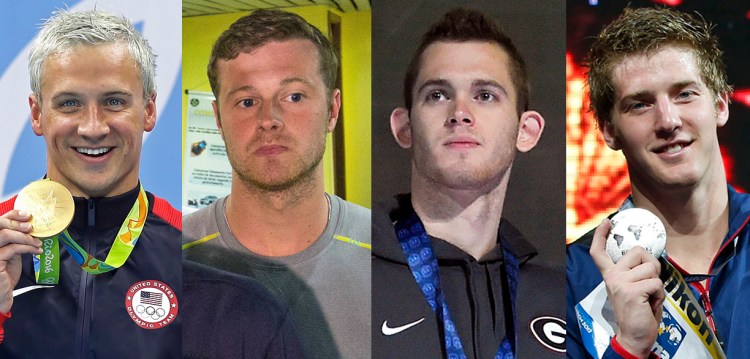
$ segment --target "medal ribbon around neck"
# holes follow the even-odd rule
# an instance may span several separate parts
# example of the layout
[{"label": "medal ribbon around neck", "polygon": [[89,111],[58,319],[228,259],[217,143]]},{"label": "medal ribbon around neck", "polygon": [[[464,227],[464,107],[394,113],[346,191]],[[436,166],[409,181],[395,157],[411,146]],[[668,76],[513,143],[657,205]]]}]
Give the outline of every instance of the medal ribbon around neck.
[{"label": "medal ribbon around neck", "polygon": [[[409,218],[396,222],[395,227],[396,233],[412,274],[431,308],[435,313],[444,335],[445,350],[447,359],[465,359],[466,357],[463,346],[456,327],[452,320],[445,296],[442,290],[439,275],[439,267],[433,250],[431,241],[418,215],[414,212]],[[507,334],[502,340],[494,359],[515,359],[515,297],[518,280],[518,263],[514,256],[504,250],[504,281],[507,281],[508,290],[504,290],[503,296],[509,299],[510,309],[506,311],[508,315],[506,325]]]},{"label": "medal ribbon around neck", "polygon": [[57,284],[59,279],[59,241],[64,244],[72,258],[79,264],[84,271],[94,275],[105,273],[120,267],[127,261],[142,232],[148,212],[148,199],[142,185],[140,185],[138,197],[120,228],[113,244],[105,260],[101,261],[90,255],[73,240],[67,229],[57,235],[46,238],[41,238],[43,253],[34,257],[34,266],[37,283],[44,284]]}]

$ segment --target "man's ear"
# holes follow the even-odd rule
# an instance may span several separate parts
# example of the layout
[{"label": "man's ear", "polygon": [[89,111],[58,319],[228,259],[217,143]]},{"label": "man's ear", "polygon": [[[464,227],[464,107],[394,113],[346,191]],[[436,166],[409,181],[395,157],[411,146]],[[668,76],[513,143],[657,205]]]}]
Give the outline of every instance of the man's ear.
[{"label": "man's ear", "polygon": [[397,143],[403,148],[407,149],[412,146],[412,132],[409,115],[409,111],[405,107],[400,107],[393,110],[390,117],[391,131]]},{"label": "man's ear", "polygon": [[330,114],[327,125],[327,132],[332,132],[335,127],[340,113],[341,101],[341,91],[338,89],[334,89],[331,97],[330,110],[329,108]]},{"label": "man's ear", "polygon": [[543,132],[545,122],[541,114],[535,111],[527,111],[522,113],[520,119],[516,145],[517,149],[521,152],[527,152],[535,147]]},{"label": "man's ear", "polygon": [[147,101],[145,105],[145,114],[144,127],[144,131],[149,132],[153,130],[155,126],[157,115],[156,99],[157,95],[155,92]]},{"label": "man's ear", "polygon": [[43,136],[43,128],[41,120],[41,113],[42,107],[41,103],[34,94],[29,94],[29,103],[31,115],[31,126],[34,133],[38,136]]},{"label": "man's ear", "polygon": [[725,92],[718,96],[716,102],[716,109],[717,127],[723,127],[727,123],[729,114],[729,95]]},{"label": "man's ear", "polygon": [[620,150],[621,148],[617,139],[614,128],[611,121],[605,121],[607,120],[599,122],[599,129],[603,136],[604,140],[608,147],[614,150]]}]

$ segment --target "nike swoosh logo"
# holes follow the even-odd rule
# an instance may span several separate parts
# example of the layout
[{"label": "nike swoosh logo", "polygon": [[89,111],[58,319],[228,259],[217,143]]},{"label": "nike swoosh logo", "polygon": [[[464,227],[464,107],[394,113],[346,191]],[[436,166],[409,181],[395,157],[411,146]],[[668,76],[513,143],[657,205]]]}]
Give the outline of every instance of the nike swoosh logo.
[{"label": "nike swoosh logo", "polygon": [[387,320],[383,322],[381,329],[382,333],[387,336],[393,335],[399,333],[408,329],[420,323],[426,319],[424,317],[414,322],[401,326],[392,328],[387,325]]},{"label": "nike swoosh logo", "polygon": [[13,297],[14,297],[36,289],[45,288],[52,288],[55,286],[43,285],[32,285],[34,286],[30,286],[14,290],[13,293]]}]

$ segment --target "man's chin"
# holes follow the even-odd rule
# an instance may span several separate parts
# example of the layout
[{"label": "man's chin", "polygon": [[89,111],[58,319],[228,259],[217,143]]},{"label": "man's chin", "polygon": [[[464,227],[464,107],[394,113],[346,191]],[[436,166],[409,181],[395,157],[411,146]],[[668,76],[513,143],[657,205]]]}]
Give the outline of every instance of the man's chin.
[{"label": "man's chin", "polygon": [[663,165],[661,162],[651,166],[650,169],[642,173],[650,178],[655,183],[667,186],[688,186],[693,185],[699,180],[701,171],[705,171],[705,169],[701,170],[695,163],[691,163],[683,162],[683,163],[668,165]]},{"label": "man's chin", "polygon": [[450,171],[441,174],[436,181],[444,187],[453,190],[486,190],[495,188],[499,183],[497,176],[489,176],[488,174],[481,171]]},{"label": "man's chin", "polygon": [[278,176],[269,176],[267,173],[266,176],[244,176],[240,175],[240,180],[245,183],[246,186],[258,189],[265,192],[281,192],[286,191],[296,186],[305,181],[306,178],[303,173],[298,173],[298,174]]},{"label": "man's chin", "polygon": [[655,182],[659,183],[662,188],[668,189],[693,188],[699,181],[693,176],[684,176],[680,177],[672,175],[673,176],[664,177],[660,178]]},{"label": "man's chin", "polygon": [[[98,183],[98,181],[80,181],[74,185],[77,192],[81,193],[73,195],[81,196],[89,198],[93,198],[106,197],[116,195],[113,193],[114,189],[110,182],[104,183]],[[72,188],[70,192],[73,192]]]},{"label": "man's chin", "polygon": [[261,181],[255,182],[255,186],[260,189],[267,192],[282,192],[294,187],[297,181],[291,180],[277,180],[273,181]]}]

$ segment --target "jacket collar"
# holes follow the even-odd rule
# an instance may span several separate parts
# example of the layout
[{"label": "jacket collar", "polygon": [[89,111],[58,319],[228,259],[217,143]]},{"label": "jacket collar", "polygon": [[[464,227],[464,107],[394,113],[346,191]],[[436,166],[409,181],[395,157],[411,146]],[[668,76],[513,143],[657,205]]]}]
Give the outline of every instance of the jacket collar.
[{"label": "jacket collar", "polygon": [[[398,194],[393,199],[383,202],[377,202],[373,209],[373,230],[372,234],[373,246],[373,255],[381,257],[399,263],[406,264],[405,258],[394,229],[393,223],[414,213],[410,194]],[[510,251],[518,260],[521,265],[537,255],[536,250],[511,223],[503,218],[498,229],[498,240],[502,241],[503,247]],[[438,238],[430,236],[433,240],[435,253],[439,259],[456,260],[461,261],[474,260],[471,256],[453,245]],[[499,244],[487,255],[480,261],[502,259],[502,248]]]},{"label": "jacket collar", "polygon": [[[719,251],[714,258],[709,276],[712,276],[719,272],[723,267],[736,253],[736,247],[740,234],[746,227],[750,219],[750,195],[737,192],[731,185],[727,185],[729,210],[729,229],[723,241]],[[625,209],[634,208],[632,193],[623,203],[620,207],[619,212]],[[686,274],[683,270],[683,274]]]},{"label": "jacket collar", "polygon": [[88,227],[94,227],[97,229],[104,229],[121,226],[136,200],[140,189],[140,182],[136,187],[120,195],[109,197],[90,198],[74,197],[75,209],[74,217],[70,227],[80,231]]}]

